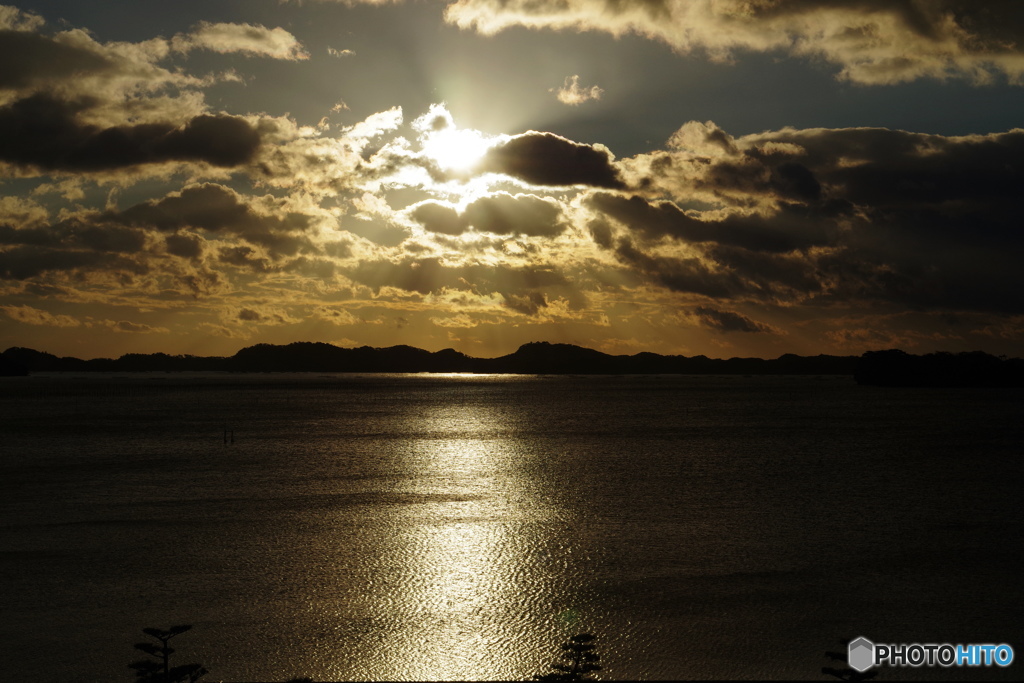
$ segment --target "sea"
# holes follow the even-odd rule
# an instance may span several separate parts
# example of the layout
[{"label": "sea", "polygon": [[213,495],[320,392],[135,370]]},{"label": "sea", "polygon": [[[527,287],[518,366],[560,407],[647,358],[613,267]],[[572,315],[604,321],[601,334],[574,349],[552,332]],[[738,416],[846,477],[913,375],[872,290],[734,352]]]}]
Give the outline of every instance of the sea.
[{"label": "sea", "polygon": [[1024,678],[1024,504],[1024,390],[878,388],[836,376],[586,376],[394,374],[46,373],[0,380],[0,671],[5,681],[130,683],[144,628],[193,627],[172,640],[171,665],[202,663],[210,681],[363,680],[529,680],[563,661],[561,645],[575,634],[591,633],[602,679],[827,679],[821,668],[845,665],[825,653],[845,652],[845,641],[862,636],[876,643],[1010,644],[1019,658],[1007,667],[883,668],[878,680]]}]

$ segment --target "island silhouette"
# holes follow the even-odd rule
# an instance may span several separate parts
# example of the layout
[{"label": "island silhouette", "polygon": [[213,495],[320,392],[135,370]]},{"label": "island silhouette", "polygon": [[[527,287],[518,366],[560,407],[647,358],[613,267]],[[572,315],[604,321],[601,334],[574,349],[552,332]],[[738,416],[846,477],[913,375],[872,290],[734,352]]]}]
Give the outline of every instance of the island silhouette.
[{"label": "island silhouette", "polygon": [[643,352],[631,355],[613,355],[571,344],[534,342],[522,345],[515,352],[495,358],[475,358],[450,348],[433,352],[405,345],[382,348],[369,347],[345,348],[322,342],[296,342],[285,345],[259,344],[243,348],[232,356],[171,355],[164,353],[122,355],[117,359],[60,357],[25,347],[12,347],[0,354],[0,376],[23,375],[39,372],[267,372],[545,374],[841,375],[852,376],[858,384],[882,386],[1024,386],[1024,361],[993,356],[984,352],[938,353],[916,356],[899,350],[869,351],[860,356],[804,355],[784,354],[775,359],[745,358],[714,359],[701,355],[691,357]]}]

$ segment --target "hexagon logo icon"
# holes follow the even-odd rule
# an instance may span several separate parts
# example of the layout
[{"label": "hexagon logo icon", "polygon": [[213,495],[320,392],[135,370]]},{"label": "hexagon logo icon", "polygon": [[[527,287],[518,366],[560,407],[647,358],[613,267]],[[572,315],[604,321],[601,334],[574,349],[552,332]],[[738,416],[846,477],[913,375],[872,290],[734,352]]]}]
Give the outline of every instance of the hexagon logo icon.
[{"label": "hexagon logo icon", "polygon": [[849,643],[848,650],[848,664],[852,669],[862,673],[871,667],[874,662],[874,644],[862,636]]}]

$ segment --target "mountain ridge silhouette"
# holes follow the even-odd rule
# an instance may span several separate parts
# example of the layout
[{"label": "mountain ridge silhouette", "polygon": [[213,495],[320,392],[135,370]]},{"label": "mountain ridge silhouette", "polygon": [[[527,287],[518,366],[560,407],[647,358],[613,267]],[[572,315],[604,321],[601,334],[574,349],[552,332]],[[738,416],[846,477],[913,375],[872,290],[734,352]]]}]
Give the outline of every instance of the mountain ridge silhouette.
[{"label": "mountain ridge silhouette", "polygon": [[614,355],[576,345],[541,341],[525,343],[513,353],[494,358],[475,358],[450,348],[434,352],[406,345],[345,348],[322,342],[294,342],[283,345],[261,343],[243,348],[231,356],[206,356],[128,353],[116,359],[107,358],[83,359],[55,355],[23,347],[11,347],[0,354],[0,375],[23,375],[36,372],[183,372],[196,371],[251,372],[420,373],[535,374],[693,374],[764,375],[842,375],[854,377],[858,384],[888,386],[1024,386],[1024,360],[1001,358],[979,351],[954,354],[945,352],[916,356],[897,349],[867,352],[859,356],[849,356],[784,354],[774,359],[743,357],[716,360],[700,354],[692,357],[641,352],[631,355]]}]

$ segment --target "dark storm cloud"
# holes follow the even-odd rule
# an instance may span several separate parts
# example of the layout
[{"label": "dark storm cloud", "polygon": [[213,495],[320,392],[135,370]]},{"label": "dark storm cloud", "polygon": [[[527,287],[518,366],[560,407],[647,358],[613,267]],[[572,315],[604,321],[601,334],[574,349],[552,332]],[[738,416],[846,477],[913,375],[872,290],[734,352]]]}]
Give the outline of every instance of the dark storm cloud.
[{"label": "dark storm cloud", "polygon": [[[677,151],[653,153],[624,163],[629,169],[644,168],[649,175],[635,182],[649,195],[666,194],[683,201],[694,198],[720,207],[701,221],[702,211],[683,212],[674,203],[596,193],[587,204],[598,212],[597,226],[604,216],[618,221],[643,242],[670,239],[697,245],[708,261],[735,273],[749,292],[821,302],[887,303],[932,310],[947,308],[1017,313],[1024,310],[1024,279],[1013,255],[1024,249],[1024,230],[1020,229],[1020,196],[1024,181],[1024,131],[949,137],[875,128],[780,130],[735,138],[725,147],[708,148],[701,131],[718,130],[712,123],[684,125],[673,139]],[[664,281],[664,268],[644,267]],[[597,230],[594,237],[608,243],[606,231]]]},{"label": "dark storm cloud", "polygon": [[622,189],[626,187],[613,163],[612,155],[603,147],[580,144],[550,133],[542,133],[533,131],[514,137],[489,149],[479,167],[481,171],[502,173],[535,185],[562,187],[580,185],[612,189]]},{"label": "dark storm cloud", "polygon": [[463,219],[479,231],[500,234],[515,234],[531,236],[551,236],[563,232],[566,226],[561,219],[561,212],[557,204],[532,195],[511,195],[502,193],[479,198],[468,205],[463,213]]},{"label": "dark storm cloud", "polygon": [[724,332],[742,332],[747,333],[770,332],[772,328],[732,311],[721,310],[711,307],[699,306],[694,309],[695,315],[702,325],[708,328]]},{"label": "dark storm cloud", "polygon": [[759,214],[732,214],[720,220],[702,220],[688,215],[673,203],[667,201],[651,202],[639,196],[627,197],[605,193],[596,193],[588,199],[588,204],[606,216],[613,218],[648,240],[656,240],[666,236],[689,242],[708,242],[738,246],[757,251],[785,252],[826,243],[826,223],[797,206],[785,206],[773,217],[767,218]]},{"label": "dark storm cloud", "polygon": [[497,235],[554,236],[564,231],[567,226],[563,219],[561,210],[556,203],[531,195],[512,195],[505,193],[497,193],[476,199],[467,206],[461,215],[451,207],[431,202],[425,202],[418,205],[410,212],[410,216],[431,232],[450,235],[459,235],[472,228],[479,232],[493,233]]},{"label": "dark storm cloud", "polygon": [[74,218],[51,225],[17,228],[7,225],[0,225],[0,244],[51,247],[78,248],[106,252],[135,253],[143,250],[146,244],[144,231],[119,226],[95,225],[85,220]]},{"label": "dark storm cloud", "polygon": [[637,249],[630,239],[621,239],[616,247],[615,254],[620,260],[634,268],[658,284],[672,291],[698,294],[716,298],[728,298],[741,292],[743,285],[735,276],[727,272],[714,271],[697,258],[682,258],[654,256]]},{"label": "dark storm cloud", "polygon": [[72,250],[30,245],[21,245],[0,252],[0,279],[15,280],[25,280],[50,272],[88,270],[99,270],[137,274],[145,273],[148,269],[143,263],[119,254],[94,251]]},{"label": "dark storm cloud", "polygon": [[220,114],[195,116],[182,126],[169,123],[150,123],[104,127],[82,122],[79,115],[100,103],[88,97],[65,102],[49,94],[37,94],[16,101],[0,108],[0,160],[20,166],[52,171],[102,171],[156,163],[179,161],[203,162],[219,167],[235,167],[251,161],[260,144],[260,134],[241,117]]},{"label": "dark storm cloud", "polygon": [[271,265],[268,259],[261,257],[252,247],[242,245],[234,247],[224,247],[218,251],[217,260],[221,263],[238,267],[246,268],[256,272],[269,272],[271,269]]},{"label": "dark storm cloud", "polygon": [[504,305],[512,310],[531,316],[535,316],[544,308],[549,305],[545,296],[542,292],[533,292],[526,295],[519,295],[509,294],[505,295]]},{"label": "dark storm cloud", "polygon": [[1024,130],[981,136],[947,137],[881,129],[858,128],[836,130],[814,129],[803,131],[786,130],[761,135],[760,139],[794,144],[803,149],[790,155],[795,162],[815,169],[816,176],[826,184],[836,186],[844,199],[860,205],[877,206],[939,206],[953,201],[988,202],[995,200],[1003,211],[1007,200],[1015,198],[1024,175]]},{"label": "dark storm cloud", "polygon": [[[305,232],[310,225],[308,216],[279,210],[277,215],[268,215],[254,209],[247,199],[222,186],[207,184],[187,187],[180,192],[133,206],[123,211],[83,211],[53,224],[39,223],[22,226],[0,224],[0,262],[0,277],[11,279],[33,278],[48,272],[141,273],[157,267],[161,256],[169,255],[198,262],[206,252],[201,232],[213,235],[220,241],[236,241],[236,246],[220,247],[217,262],[245,268],[255,272],[269,272],[272,268],[266,256],[244,244],[237,244],[236,239],[259,246],[276,261],[315,248]],[[174,277],[187,277],[171,265]],[[272,211],[281,207],[264,201]]]},{"label": "dark storm cloud", "polygon": [[61,43],[49,37],[24,31],[0,30],[0,89],[20,90],[48,82],[57,81],[87,74],[115,70],[115,65],[111,60],[84,47]]},{"label": "dark storm cloud", "polygon": [[598,219],[590,222],[587,227],[590,234],[597,245],[603,249],[611,249],[613,245],[613,231],[611,226],[606,220]]},{"label": "dark storm cloud", "polygon": [[762,298],[770,298],[782,301],[802,298],[820,293],[823,288],[822,275],[817,266],[815,258],[799,252],[786,254],[754,251],[740,247],[717,245],[708,248],[705,253],[710,260],[731,272],[742,274],[750,290],[762,294]]},{"label": "dark storm cloud", "polygon": [[196,259],[203,255],[203,242],[199,237],[189,234],[174,234],[165,236],[165,241],[167,252],[173,255],[189,259]]},{"label": "dark storm cloud", "polygon": [[201,230],[211,233],[224,233],[240,237],[251,243],[266,247],[272,254],[293,255],[301,250],[312,248],[309,239],[301,233],[310,227],[309,216],[293,212],[283,212],[281,216],[258,213],[242,196],[223,186],[209,183],[189,187],[158,200],[147,201],[120,212],[105,212],[101,218],[106,221],[169,232],[185,229]]},{"label": "dark storm cloud", "polygon": [[890,253],[890,258],[970,261],[992,250],[984,259],[998,256],[999,251],[1024,247],[1024,234],[1019,228],[1020,193],[1024,183],[1024,130],[983,136],[947,137],[870,129],[848,129],[844,130],[788,131],[768,135],[775,140],[800,146],[792,155],[802,164],[812,167],[833,201],[851,207],[850,213],[859,215],[858,229],[845,235],[842,243],[854,249]]},{"label": "dark storm cloud", "polygon": [[425,229],[431,232],[450,235],[459,235],[470,228],[455,209],[432,202],[424,202],[414,208],[410,215],[413,219],[422,224]]},{"label": "dark storm cloud", "polygon": [[804,202],[813,202],[820,199],[822,190],[821,185],[810,170],[801,164],[792,162],[785,162],[773,167],[770,172],[770,184],[780,196]]},{"label": "dark storm cloud", "polygon": [[[673,139],[679,151],[657,152],[624,162],[629,169],[646,168],[645,192],[669,194],[681,202],[693,199],[719,205],[718,211],[682,210],[673,202],[605,193],[594,193],[586,202],[596,213],[594,239],[607,245],[610,236],[601,221],[612,218],[640,240],[635,250],[641,253],[658,240],[677,240],[699,248],[707,266],[731,273],[743,286],[729,291],[750,297],[825,303],[886,303],[928,310],[956,309],[1018,313],[1024,311],[1024,286],[1015,257],[1024,245],[1024,232],[1019,227],[1020,188],[1024,186],[1024,130],[997,134],[947,137],[881,129],[786,129],[732,139],[729,145],[709,154],[700,131],[717,130],[711,123],[685,125]],[[619,257],[676,290],[709,291],[693,283],[692,273],[680,283],[665,277],[678,269],[654,255],[647,260],[620,248]]]}]

